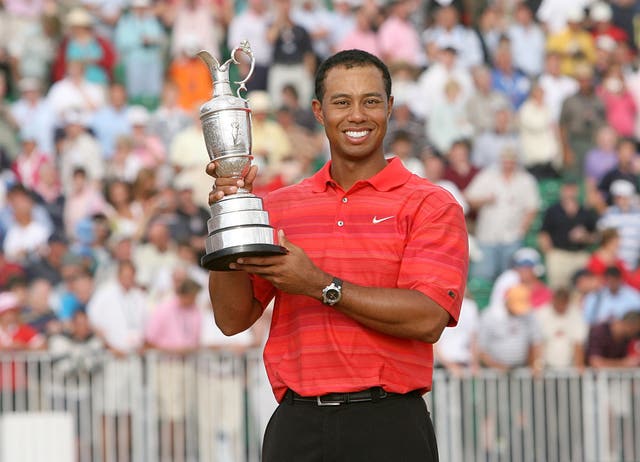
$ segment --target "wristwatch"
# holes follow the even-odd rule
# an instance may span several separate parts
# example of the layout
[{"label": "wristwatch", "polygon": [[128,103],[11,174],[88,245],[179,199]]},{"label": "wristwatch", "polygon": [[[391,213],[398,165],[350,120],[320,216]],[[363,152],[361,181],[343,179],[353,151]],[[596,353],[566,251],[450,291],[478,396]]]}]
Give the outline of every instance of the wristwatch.
[{"label": "wristwatch", "polygon": [[342,287],[343,281],[338,278],[334,277],[331,283],[323,289],[322,294],[322,302],[327,305],[333,306],[339,302],[342,296]]}]

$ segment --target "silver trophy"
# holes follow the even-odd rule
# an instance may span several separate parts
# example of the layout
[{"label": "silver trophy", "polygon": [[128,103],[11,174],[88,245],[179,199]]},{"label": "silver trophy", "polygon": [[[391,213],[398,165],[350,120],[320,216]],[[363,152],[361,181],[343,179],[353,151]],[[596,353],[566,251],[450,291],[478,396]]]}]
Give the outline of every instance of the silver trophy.
[{"label": "silver trophy", "polygon": [[[249,80],[254,68],[255,60],[248,42],[244,40],[240,45],[232,50],[230,59],[221,64],[207,51],[200,51],[198,54],[208,66],[213,82],[213,98],[200,107],[200,117],[209,158],[217,162],[216,176],[220,178],[244,178],[251,165],[251,111],[246,100],[240,96],[240,91],[246,91],[245,83]],[[206,253],[200,264],[207,269],[217,271],[228,271],[230,263],[242,256],[264,256],[287,253],[284,248],[274,243],[274,230],[269,224],[268,213],[263,210],[262,199],[250,193],[245,188],[239,188],[236,194],[228,195],[210,206],[211,217],[208,221],[208,236],[205,243]],[[231,64],[239,64],[236,55],[239,51],[250,57],[251,63],[249,71],[242,81],[233,82],[239,86],[235,96],[232,91],[229,74]]]}]

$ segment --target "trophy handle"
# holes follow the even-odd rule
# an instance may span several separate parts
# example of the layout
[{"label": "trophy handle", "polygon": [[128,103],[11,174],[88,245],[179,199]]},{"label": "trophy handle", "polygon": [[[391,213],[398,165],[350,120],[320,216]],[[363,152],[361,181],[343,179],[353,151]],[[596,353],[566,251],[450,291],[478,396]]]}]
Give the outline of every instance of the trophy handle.
[{"label": "trophy handle", "polygon": [[240,45],[232,50],[231,55],[231,59],[235,64],[239,64],[239,62],[236,58],[236,53],[239,51],[243,53],[250,58],[250,67],[249,71],[243,80],[233,82],[238,85],[237,94],[238,98],[242,98],[240,91],[247,91],[245,84],[250,78],[254,70],[255,64],[255,58],[253,54],[248,41],[244,39]]}]

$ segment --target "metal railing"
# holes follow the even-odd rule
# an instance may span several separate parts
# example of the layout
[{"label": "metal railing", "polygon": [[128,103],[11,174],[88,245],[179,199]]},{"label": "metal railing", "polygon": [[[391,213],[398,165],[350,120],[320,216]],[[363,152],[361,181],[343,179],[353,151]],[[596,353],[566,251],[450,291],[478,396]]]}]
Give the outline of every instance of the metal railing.
[{"label": "metal railing", "polygon": [[[0,356],[0,460],[43,460],[36,457],[24,458],[26,446],[41,454],[65,442],[70,451],[55,450],[60,462],[121,462],[125,461],[246,462],[259,461],[262,434],[275,405],[264,371],[259,350],[236,354],[206,351],[194,355],[179,357],[150,352],[141,357],[115,358],[107,354],[77,359],[30,353]],[[503,374],[485,370],[474,376],[454,377],[441,370],[435,370],[433,392],[426,396],[437,433],[441,460],[497,462],[508,461],[585,461],[640,461],[640,369],[625,371],[549,371],[535,378],[526,370]]]}]

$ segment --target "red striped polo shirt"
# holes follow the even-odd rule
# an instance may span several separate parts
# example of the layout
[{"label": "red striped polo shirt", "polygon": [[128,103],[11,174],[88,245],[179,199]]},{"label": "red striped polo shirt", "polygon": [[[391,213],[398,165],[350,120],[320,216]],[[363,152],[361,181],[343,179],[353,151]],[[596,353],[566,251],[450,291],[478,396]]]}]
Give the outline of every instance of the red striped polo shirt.
[{"label": "red striped polo shirt", "polygon": [[[468,241],[462,210],[453,197],[443,189],[409,172],[398,159],[392,159],[384,169],[370,179],[356,182],[347,193],[330,178],[330,161],[318,173],[296,185],[274,191],[265,198],[265,207],[269,212],[271,225],[276,229],[282,229],[292,243],[302,248],[319,268],[346,281],[363,286],[413,289],[422,292],[447,310],[452,318],[450,325],[456,325],[464,292],[468,263]],[[370,329],[331,307],[309,297],[289,294],[275,289],[268,281],[256,276],[253,280],[254,294],[264,307],[276,296],[271,328],[264,354],[266,369],[276,397],[280,401],[288,387],[302,395],[311,396],[334,392],[356,391],[381,385],[386,391],[402,393],[417,389],[425,391],[431,389],[433,358],[432,345],[421,341],[394,337]]]}]

